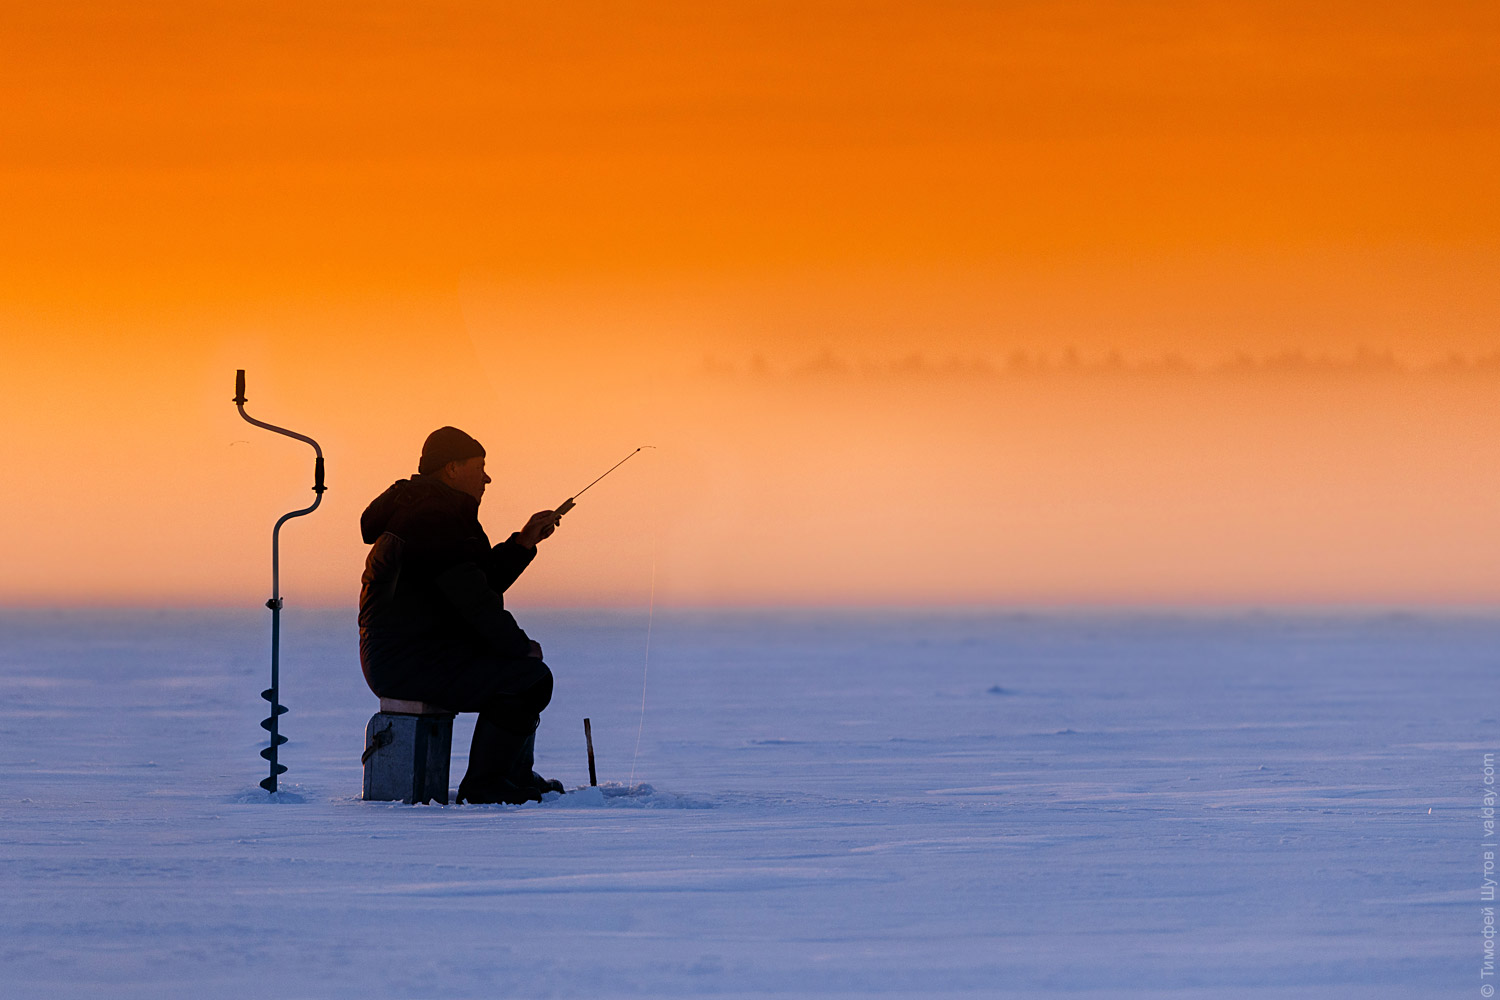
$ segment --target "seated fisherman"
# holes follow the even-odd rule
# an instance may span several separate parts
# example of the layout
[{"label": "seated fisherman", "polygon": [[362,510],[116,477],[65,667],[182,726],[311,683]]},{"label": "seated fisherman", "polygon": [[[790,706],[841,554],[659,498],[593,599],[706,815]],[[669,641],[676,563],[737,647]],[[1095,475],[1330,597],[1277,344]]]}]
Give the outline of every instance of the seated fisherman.
[{"label": "seated fisherman", "polygon": [[504,606],[502,595],[535,557],[537,543],[553,534],[560,517],[550,510],[535,513],[521,530],[493,547],[476,517],[486,484],[492,481],[485,471],[485,451],[476,439],[453,427],[441,427],[426,438],[416,476],[395,483],[371,503],[360,518],[363,540],[372,545],[363,573],[359,613],[361,662],[368,685],[380,697],[428,702],[456,711],[478,712],[468,770],[459,787],[458,801],[477,803],[535,801],[547,790],[563,791],[563,785],[533,772],[535,732],[553,691],[553,674],[543,661],[541,647],[524,632]]}]

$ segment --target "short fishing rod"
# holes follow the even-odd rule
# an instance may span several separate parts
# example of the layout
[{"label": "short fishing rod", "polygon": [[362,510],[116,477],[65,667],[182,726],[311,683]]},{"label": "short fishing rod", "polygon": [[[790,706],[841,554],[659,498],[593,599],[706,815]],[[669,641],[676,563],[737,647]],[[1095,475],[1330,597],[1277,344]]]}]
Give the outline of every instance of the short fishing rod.
[{"label": "short fishing rod", "polygon": [[604,473],[556,508],[553,513],[560,517],[572,509],[576,505],[575,500],[590,488],[622,465],[640,451],[646,448],[654,449],[656,446],[640,446],[609,468]]},{"label": "short fishing rod", "polygon": [[278,426],[255,419],[245,412],[245,370],[237,370],[235,400],[240,415],[247,421],[258,427],[302,441],[310,445],[315,450],[314,500],[310,506],[283,514],[275,523],[272,535],[272,598],[265,603],[272,613],[271,663],[271,685],[261,696],[271,704],[271,715],[260,725],[270,733],[270,745],[260,753],[270,764],[270,775],[259,783],[271,794],[277,792],[277,777],[288,769],[278,762],[278,747],[287,742],[287,738],[279,733],[279,716],[288,711],[279,701],[279,616],[283,603],[279,593],[279,533],[283,524],[292,518],[310,514],[319,506],[324,490],[324,458],[318,443],[309,437]]}]

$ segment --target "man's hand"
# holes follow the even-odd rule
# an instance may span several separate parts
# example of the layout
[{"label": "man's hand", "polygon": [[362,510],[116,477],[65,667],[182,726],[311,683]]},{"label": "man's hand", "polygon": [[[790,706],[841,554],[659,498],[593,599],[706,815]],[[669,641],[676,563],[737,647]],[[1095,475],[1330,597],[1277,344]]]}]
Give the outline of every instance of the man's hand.
[{"label": "man's hand", "polygon": [[552,510],[534,513],[524,527],[517,533],[519,542],[523,545],[529,547],[535,547],[539,541],[548,538],[555,530],[561,518]]},{"label": "man's hand", "polygon": [[529,648],[527,656],[532,658],[543,659],[543,655],[542,648],[539,643],[534,640],[529,640]]}]

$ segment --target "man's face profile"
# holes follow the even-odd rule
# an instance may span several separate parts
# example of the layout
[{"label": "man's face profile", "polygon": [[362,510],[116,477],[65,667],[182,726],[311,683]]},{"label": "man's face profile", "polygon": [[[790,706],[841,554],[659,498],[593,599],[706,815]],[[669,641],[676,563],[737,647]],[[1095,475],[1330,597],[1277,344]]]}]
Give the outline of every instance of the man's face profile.
[{"label": "man's face profile", "polygon": [[443,469],[442,478],[449,485],[474,497],[477,502],[481,500],[486,485],[493,480],[485,473],[485,458],[481,456],[461,461],[450,462]]}]

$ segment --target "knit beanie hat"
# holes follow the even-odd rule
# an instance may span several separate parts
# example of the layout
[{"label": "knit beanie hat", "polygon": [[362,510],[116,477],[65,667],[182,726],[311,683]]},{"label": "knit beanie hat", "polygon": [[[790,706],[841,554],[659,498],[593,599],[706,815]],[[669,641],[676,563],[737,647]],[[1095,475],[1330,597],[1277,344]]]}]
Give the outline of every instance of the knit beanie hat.
[{"label": "knit beanie hat", "polygon": [[418,473],[425,475],[435,474],[450,462],[462,461],[486,455],[485,449],[478,441],[466,433],[451,426],[444,426],[434,431],[426,438],[419,462]]}]

